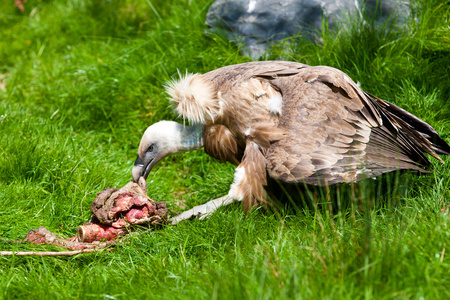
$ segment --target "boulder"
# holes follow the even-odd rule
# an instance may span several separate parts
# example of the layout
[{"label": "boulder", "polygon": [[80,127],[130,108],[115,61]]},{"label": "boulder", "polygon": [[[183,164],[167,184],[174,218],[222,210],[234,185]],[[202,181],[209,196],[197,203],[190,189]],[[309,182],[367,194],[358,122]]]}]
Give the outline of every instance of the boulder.
[{"label": "boulder", "polygon": [[211,5],[206,18],[206,24],[212,31],[223,35],[239,44],[244,54],[257,58],[261,56],[272,42],[292,36],[300,35],[316,42],[322,29],[323,21],[327,22],[330,30],[335,29],[355,18],[374,18],[376,24],[382,24],[394,19],[401,25],[409,15],[410,11],[409,4],[404,1],[392,0],[381,1],[377,0],[217,0]]}]

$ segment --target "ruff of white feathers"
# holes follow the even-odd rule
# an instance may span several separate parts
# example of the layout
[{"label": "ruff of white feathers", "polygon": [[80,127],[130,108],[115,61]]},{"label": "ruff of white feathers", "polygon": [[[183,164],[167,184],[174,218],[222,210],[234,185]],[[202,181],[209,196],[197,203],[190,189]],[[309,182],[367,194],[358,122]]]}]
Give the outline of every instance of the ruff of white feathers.
[{"label": "ruff of white feathers", "polygon": [[175,106],[175,110],[179,116],[183,116],[183,120],[188,119],[191,123],[198,124],[205,124],[208,122],[213,122],[221,113],[219,102],[219,100],[213,90],[213,88],[210,83],[205,80],[200,74],[187,74],[183,77],[180,73],[180,80],[173,80],[166,85],[166,90]]}]

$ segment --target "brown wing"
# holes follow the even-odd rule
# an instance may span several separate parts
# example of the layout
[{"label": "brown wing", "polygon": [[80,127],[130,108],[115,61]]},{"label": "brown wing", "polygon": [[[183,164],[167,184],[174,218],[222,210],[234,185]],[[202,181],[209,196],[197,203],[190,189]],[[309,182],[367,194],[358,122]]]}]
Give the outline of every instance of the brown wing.
[{"label": "brown wing", "polygon": [[[278,76],[263,74],[263,78],[270,80],[272,85],[279,90],[283,98],[282,111],[278,126],[288,131],[288,137],[272,144],[266,155],[268,173],[273,178],[288,182],[304,182],[310,184],[330,184],[342,182],[351,182],[399,169],[413,169],[424,172],[423,167],[430,163],[422,152],[426,152],[438,157],[434,150],[438,147],[429,140],[436,139],[437,134],[428,124],[413,116],[416,127],[427,127],[427,130],[417,130],[404,111],[380,99],[372,97],[363,91],[344,73],[333,68],[320,66],[301,69],[296,75]],[[442,153],[447,154],[450,149],[443,140]],[[403,114],[395,110],[401,110]]]}]

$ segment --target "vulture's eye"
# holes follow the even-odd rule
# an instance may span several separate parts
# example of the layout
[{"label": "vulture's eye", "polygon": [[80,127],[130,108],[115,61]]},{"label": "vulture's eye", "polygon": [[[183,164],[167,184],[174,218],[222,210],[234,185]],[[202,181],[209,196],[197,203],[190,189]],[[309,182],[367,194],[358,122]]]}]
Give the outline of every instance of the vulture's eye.
[{"label": "vulture's eye", "polygon": [[152,145],[150,145],[147,151],[150,152],[152,152],[154,150],[154,146]]}]

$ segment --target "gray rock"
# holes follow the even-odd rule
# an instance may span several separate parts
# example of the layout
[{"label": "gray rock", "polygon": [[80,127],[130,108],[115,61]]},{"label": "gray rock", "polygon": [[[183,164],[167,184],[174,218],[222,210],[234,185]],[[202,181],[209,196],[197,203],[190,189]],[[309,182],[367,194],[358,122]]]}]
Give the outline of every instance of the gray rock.
[{"label": "gray rock", "polygon": [[372,0],[218,0],[211,5],[206,18],[206,25],[213,31],[224,35],[229,39],[237,42],[241,47],[244,53],[254,58],[260,57],[271,43],[275,41],[300,34],[305,37],[315,41],[322,30],[323,18],[328,22],[330,31],[346,23],[351,18],[359,18],[368,17],[374,18],[376,23],[383,23],[392,18],[397,19],[397,24],[401,24],[409,15],[409,1],[387,0],[382,1]]}]

